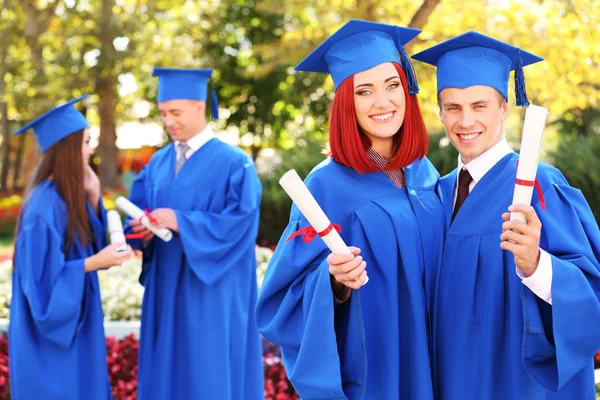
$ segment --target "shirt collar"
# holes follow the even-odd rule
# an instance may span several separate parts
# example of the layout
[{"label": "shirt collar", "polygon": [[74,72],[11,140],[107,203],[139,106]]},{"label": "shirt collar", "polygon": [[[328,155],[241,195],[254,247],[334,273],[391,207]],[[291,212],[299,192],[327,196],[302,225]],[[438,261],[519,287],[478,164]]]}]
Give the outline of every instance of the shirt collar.
[{"label": "shirt collar", "polygon": [[[466,164],[463,164],[460,153],[458,157],[458,170],[467,169],[472,177],[475,184],[479,182],[488,171],[493,168],[493,166],[508,154],[512,153],[513,151],[510,147],[505,137],[503,137],[501,141],[473,160]],[[457,178],[458,180],[458,173]]]},{"label": "shirt collar", "polygon": [[366,149],[366,154],[369,159],[376,164],[379,168],[383,170],[389,164],[390,160],[377,152],[371,148]]},{"label": "shirt collar", "polygon": [[[186,142],[192,152],[193,153],[199,149],[205,144],[212,139],[216,137],[210,125],[207,124],[205,128],[199,133],[195,135]],[[175,147],[178,148],[179,141],[174,141]]]}]

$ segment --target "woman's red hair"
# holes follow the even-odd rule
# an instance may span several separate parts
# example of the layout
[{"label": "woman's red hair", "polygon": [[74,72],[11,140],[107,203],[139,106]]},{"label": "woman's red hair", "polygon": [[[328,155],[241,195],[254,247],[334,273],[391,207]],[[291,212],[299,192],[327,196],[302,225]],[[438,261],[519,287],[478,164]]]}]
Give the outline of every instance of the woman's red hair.
[{"label": "woman's red hair", "polygon": [[[371,147],[371,140],[364,134],[360,130],[357,122],[354,104],[354,77],[352,76],[341,83],[336,92],[331,108],[329,130],[330,156],[337,161],[361,173],[373,172],[380,169],[366,156],[366,150]],[[395,152],[386,169],[393,170],[402,168],[425,156],[429,147],[428,136],[416,95],[409,95],[408,86],[405,73],[399,64],[393,63],[400,77],[406,100],[405,114],[403,123],[398,133],[394,136]]]}]

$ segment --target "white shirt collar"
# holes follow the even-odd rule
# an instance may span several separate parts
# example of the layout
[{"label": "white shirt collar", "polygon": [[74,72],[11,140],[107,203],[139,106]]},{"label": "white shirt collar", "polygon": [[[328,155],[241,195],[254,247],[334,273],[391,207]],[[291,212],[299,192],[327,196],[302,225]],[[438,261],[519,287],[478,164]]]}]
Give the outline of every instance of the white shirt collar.
[{"label": "white shirt collar", "polygon": [[[508,154],[512,153],[513,151],[510,147],[505,137],[503,137],[501,141],[473,160],[466,164],[463,164],[459,153],[458,160],[458,170],[465,168],[468,170],[473,179],[474,184],[478,183],[489,170],[497,163]],[[457,178],[458,180],[458,173]]]},{"label": "white shirt collar", "polygon": [[[192,154],[198,150],[210,140],[216,137],[210,125],[207,124],[205,128],[199,133],[190,138],[186,143],[190,148],[186,153],[186,159],[190,158]],[[175,148],[177,152],[177,157],[180,157],[178,144],[181,142],[179,141],[174,141]]]}]

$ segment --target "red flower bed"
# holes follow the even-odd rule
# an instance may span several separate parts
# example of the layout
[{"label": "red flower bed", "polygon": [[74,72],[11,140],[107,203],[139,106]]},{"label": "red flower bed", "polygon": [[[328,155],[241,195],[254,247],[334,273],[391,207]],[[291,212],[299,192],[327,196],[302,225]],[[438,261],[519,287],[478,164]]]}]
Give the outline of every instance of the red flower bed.
[{"label": "red flower bed", "polygon": [[4,335],[0,334],[0,400],[6,400],[10,399],[9,376],[9,369],[8,346],[8,340]]},{"label": "red flower bed", "polygon": [[[127,338],[119,339],[112,337],[106,338],[107,350],[107,361],[114,400],[137,400],[137,368],[138,341],[132,333]],[[265,400],[298,400],[299,396],[295,392],[286,376],[281,359],[280,351],[278,347],[263,340],[263,359],[265,379]],[[0,400],[10,400],[9,385],[8,348],[8,339],[0,333]]]},{"label": "red flower bed", "polygon": [[137,400],[137,377],[138,367],[137,363],[138,349],[138,342],[133,333],[127,337],[119,340],[114,337],[109,337],[106,339],[107,349],[107,361],[113,397],[114,399],[127,400]]}]

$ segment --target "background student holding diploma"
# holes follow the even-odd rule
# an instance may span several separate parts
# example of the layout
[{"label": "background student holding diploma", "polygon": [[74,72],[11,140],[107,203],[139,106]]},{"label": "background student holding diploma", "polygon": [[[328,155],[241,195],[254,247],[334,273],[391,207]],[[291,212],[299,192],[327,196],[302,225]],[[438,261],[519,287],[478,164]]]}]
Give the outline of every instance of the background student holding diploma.
[{"label": "background student holding diploma", "polygon": [[106,400],[111,398],[106,359],[106,348],[99,285],[96,270],[118,265],[130,256],[131,250],[116,252],[122,243],[107,245],[107,221],[100,190],[100,182],[88,164],[92,151],[89,145],[89,126],[85,118],[73,107],[82,97],[55,108],[19,130],[17,135],[32,127],[43,154],[28,184],[25,202],[19,217],[15,244],[12,295],[10,310],[10,372],[11,398],[17,400],[39,399],[58,400]]},{"label": "background student holding diploma", "polygon": [[[330,156],[310,173],[304,182],[332,223],[340,225],[342,237],[356,255],[332,255],[320,238],[306,244],[299,236],[287,241],[289,236],[310,225],[296,207],[292,207],[290,220],[268,268],[260,294],[256,312],[258,328],[268,340],[281,345],[287,374],[300,396],[307,399],[432,399],[425,288],[430,272],[440,260],[443,241],[443,211],[434,190],[439,176],[425,156],[428,145],[428,139],[416,96],[418,88],[409,60],[402,46],[418,35],[418,30],[370,22],[353,20],[344,25],[297,66],[296,70],[331,73],[336,89],[330,119]],[[368,272],[369,282],[363,286]]]},{"label": "background student holding diploma", "polygon": [[[158,238],[136,221],[129,221],[133,231],[144,236],[145,245],[135,241],[130,242],[142,250],[144,259],[140,281],[145,287],[142,308],[140,340],[138,397],[142,400],[188,400],[192,399],[253,400],[263,399],[263,373],[260,338],[254,319],[257,291],[255,246],[257,234],[261,187],[253,162],[243,151],[219,140],[205,120],[207,88],[213,69],[181,69],[156,68],[153,74],[158,77],[158,107],[165,126],[174,142],[158,151],[133,182],[130,201],[143,210],[150,206],[157,228],[167,228],[173,232],[173,238],[167,242]],[[219,116],[214,92],[211,103],[213,120]]]},{"label": "background student holding diploma", "polygon": [[[468,32],[417,54],[413,58],[437,66],[437,85],[440,116],[448,137],[460,154],[457,169],[440,180],[439,191],[446,215],[447,231],[442,265],[435,277],[432,310],[434,382],[437,400],[482,399],[540,400],[555,399],[595,399],[593,357],[600,346],[600,232],[587,203],[579,190],[572,188],[558,170],[546,164],[539,163],[537,176],[543,197],[534,191],[532,205],[511,206],[519,156],[511,150],[505,138],[504,123],[509,111],[507,91],[510,71],[514,69],[517,106],[528,105],[522,67],[543,60],[533,54],[476,32]],[[516,220],[508,222],[510,214],[506,211],[521,211],[527,216],[527,224]],[[546,209],[541,210],[542,198]]]}]

